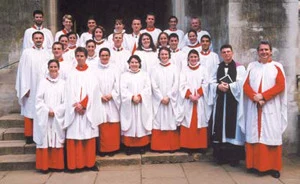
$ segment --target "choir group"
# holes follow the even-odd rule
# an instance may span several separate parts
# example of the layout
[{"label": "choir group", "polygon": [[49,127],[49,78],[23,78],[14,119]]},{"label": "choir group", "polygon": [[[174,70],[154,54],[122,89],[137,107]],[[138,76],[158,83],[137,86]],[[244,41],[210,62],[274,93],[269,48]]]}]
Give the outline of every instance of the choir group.
[{"label": "choir group", "polygon": [[192,17],[190,30],[186,34],[177,28],[178,19],[174,16],[169,17],[169,29],[162,31],[155,27],[155,14],[149,13],[146,17],[146,28],[142,30],[142,21],[139,17],[132,20],[132,33],[126,34],[123,19],[116,19],[114,32],[107,37],[103,27],[97,24],[94,18],[90,17],[87,22],[88,31],[79,35],[72,31],[73,20],[71,15],[65,15],[62,21],[64,28],[55,34],[54,41],[51,31],[43,27],[43,11],[37,10],[33,12],[34,26],[26,30],[24,35],[23,50],[18,69],[16,84],[17,95],[24,120],[24,133],[27,144],[36,142],[36,169],[44,172],[66,169],[71,172],[83,169],[98,170],[95,164],[96,153],[102,156],[112,156],[121,149],[128,155],[138,153],[143,154],[147,151],[166,152],[184,151],[190,154],[197,152],[205,152],[210,144],[213,149],[213,155],[217,164],[229,164],[234,167],[244,158],[248,172],[268,173],[276,178],[280,177],[282,146],[282,134],[287,124],[287,105],[285,85],[285,75],[281,64],[272,60],[272,45],[267,41],[261,41],[257,49],[259,60],[249,64],[246,71],[244,66],[233,60],[233,47],[225,43],[220,49],[221,61],[212,48],[211,37],[207,31],[201,30],[201,20],[197,17]]}]

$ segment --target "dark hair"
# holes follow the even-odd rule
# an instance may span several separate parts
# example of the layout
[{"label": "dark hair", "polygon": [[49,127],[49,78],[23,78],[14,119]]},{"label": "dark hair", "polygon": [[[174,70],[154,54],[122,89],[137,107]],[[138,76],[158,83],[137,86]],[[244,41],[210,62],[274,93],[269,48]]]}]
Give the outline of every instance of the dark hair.
[{"label": "dark hair", "polygon": [[87,22],[90,20],[94,20],[97,24],[97,22],[94,16],[89,16],[87,20]]},{"label": "dark hair", "polygon": [[197,36],[197,32],[196,31],[191,29],[192,30],[189,30],[187,34],[188,36],[191,32],[195,33],[196,37]]},{"label": "dark hair", "polygon": [[272,45],[269,41],[265,40],[261,40],[259,43],[258,48],[257,46],[257,51],[259,51],[260,46],[263,45],[268,45],[270,49],[271,52],[272,50]]},{"label": "dark hair", "polygon": [[148,36],[150,39],[150,47],[154,53],[156,51],[156,47],[155,46],[152,38],[150,34],[148,33],[142,33],[139,38],[137,50],[143,50],[142,45],[142,39],[144,36]]},{"label": "dark hair", "polygon": [[167,51],[169,55],[169,60],[171,57],[171,52],[169,48],[167,47],[162,47],[159,49],[158,56],[159,61],[160,59],[160,54],[162,50],[163,50]]},{"label": "dark hair", "polygon": [[155,19],[156,17],[156,16],[153,12],[149,12],[146,14],[146,18],[149,16],[154,16]]},{"label": "dark hair", "polygon": [[232,52],[233,50],[233,49],[231,45],[229,44],[225,44],[221,46],[220,51],[220,53],[223,49],[227,48],[231,49]]},{"label": "dark hair", "polygon": [[172,15],[168,18],[168,22],[170,22],[171,19],[175,18],[177,23],[178,23],[178,18],[176,16]]},{"label": "dark hair", "polygon": [[208,35],[203,35],[200,40],[202,41],[203,38],[207,38],[211,43],[211,37]]},{"label": "dark hair", "polygon": [[88,54],[88,53],[86,49],[83,47],[77,47],[75,51],[75,57],[78,52],[83,52],[86,58]]},{"label": "dark hair", "polygon": [[137,55],[133,55],[131,56],[130,57],[127,62],[129,64],[132,59],[136,59],[139,63],[140,64],[139,67],[140,69],[142,65],[141,64],[141,60],[139,56]]},{"label": "dark hair", "polygon": [[64,50],[64,45],[62,43],[58,42],[54,42],[52,45],[52,50],[55,44],[56,45],[61,45],[62,46],[62,50]]},{"label": "dark hair", "polygon": [[66,37],[68,40],[68,36],[64,34],[60,35],[58,40],[59,40],[60,42],[61,38]]},{"label": "dark hair", "polygon": [[139,20],[142,24],[142,19],[141,18],[136,16],[136,17],[133,18],[132,21],[135,20]]},{"label": "dark hair", "polygon": [[48,68],[49,68],[51,63],[55,62],[57,65],[59,69],[60,67],[60,65],[58,60],[56,59],[52,59],[50,60],[49,60],[47,64]]},{"label": "dark hair", "polygon": [[195,54],[199,57],[200,57],[198,51],[194,49],[193,49],[189,51],[188,56],[188,58],[191,54]]},{"label": "dark hair", "polygon": [[95,47],[96,46],[96,42],[94,40],[90,39],[86,41],[85,45],[88,45],[90,43],[94,43]]},{"label": "dark hair", "polygon": [[104,48],[101,48],[99,52],[99,57],[103,51],[107,51],[109,54],[110,57],[111,55],[110,50],[106,47],[102,47]]},{"label": "dark hair", "polygon": [[73,31],[72,31],[67,34],[68,39],[70,35],[75,35],[78,40],[77,34]]},{"label": "dark hair", "polygon": [[169,35],[165,32],[160,32],[160,34],[159,34],[157,39],[157,43],[156,47],[158,48],[160,45],[159,40],[162,34],[163,36],[163,34],[166,35],[167,39],[168,39],[167,44],[170,44],[168,43],[169,41]]},{"label": "dark hair", "polygon": [[95,39],[95,35],[96,29],[101,29],[101,30],[103,34],[102,38],[105,38],[106,37],[105,32],[105,31],[104,27],[103,27],[99,25],[95,27],[92,33],[92,38]]},{"label": "dark hair", "polygon": [[169,36],[169,40],[172,38],[177,38],[179,41],[179,37],[178,34],[175,33],[171,33]]},{"label": "dark hair", "polygon": [[42,14],[40,15],[44,16],[44,14],[42,10],[34,10],[33,13],[33,17],[37,14]]},{"label": "dark hair", "polygon": [[44,34],[40,31],[35,31],[32,35],[32,40],[36,34],[39,34],[43,36],[44,38]]}]

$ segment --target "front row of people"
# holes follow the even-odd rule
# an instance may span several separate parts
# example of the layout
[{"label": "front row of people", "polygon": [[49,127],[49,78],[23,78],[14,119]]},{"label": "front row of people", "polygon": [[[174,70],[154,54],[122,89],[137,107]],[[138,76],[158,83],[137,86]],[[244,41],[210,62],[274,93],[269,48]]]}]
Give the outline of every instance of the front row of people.
[{"label": "front row of people", "polygon": [[[121,75],[117,66],[109,62],[110,50],[104,47],[99,51],[100,62],[96,70],[89,67],[85,62],[87,58],[87,50],[80,47],[76,49],[75,54],[78,65],[70,74],[65,83],[58,76],[59,64],[58,60],[50,60],[48,64],[49,74],[46,79],[42,79],[37,90],[36,101],[36,117],[34,121],[34,140],[37,145],[37,157],[36,166],[38,170],[46,171],[50,168],[57,169],[64,169],[64,144],[66,149],[67,168],[72,171],[84,168],[96,170],[95,162],[97,137],[99,136],[98,150],[101,155],[112,155],[119,150],[121,139],[125,147],[125,151],[128,155],[137,150],[141,153],[145,153],[145,148],[151,141],[151,149],[160,152],[173,152],[181,148],[185,149],[190,152],[208,147],[208,135],[212,134],[211,140],[213,144],[215,160],[220,164],[229,163],[234,166],[244,157],[246,150],[246,166],[250,171],[257,170],[261,172],[268,171],[276,178],[280,176],[279,172],[281,168],[282,134],[286,126],[286,104],[285,79],[282,65],[272,60],[271,56],[272,48],[268,42],[261,42],[258,48],[259,61],[255,61],[248,66],[247,73],[244,66],[232,60],[233,52],[231,45],[225,45],[220,48],[221,54],[224,61],[219,64],[217,72],[213,80],[205,67],[200,64],[199,52],[193,49],[189,52],[187,65],[180,74],[170,59],[170,50],[165,47],[160,48],[158,55],[160,63],[156,64],[149,75],[141,69],[141,60],[137,55],[133,55],[128,59],[129,70]],[[208,123],[213,111],[211,130]],[[244,152],[244,144],[246,140],[246,149]]]}]

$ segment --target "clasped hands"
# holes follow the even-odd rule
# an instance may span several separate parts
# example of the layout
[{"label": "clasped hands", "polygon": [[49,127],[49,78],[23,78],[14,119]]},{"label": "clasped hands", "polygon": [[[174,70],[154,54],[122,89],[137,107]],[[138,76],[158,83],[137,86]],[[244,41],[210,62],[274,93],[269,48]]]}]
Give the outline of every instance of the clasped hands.
[{"label": "clasped hands", "polygon": [[253,96],[255,97],[253,97],[255,102],[256,102],[261,106],[262,106],[266,103],[265,102],[263,95],[260,93],[258,93]]},{"label": "clasped hands", "polygon": [[229,84],[221,81],[222,82],[218,85],[218,89],[223,92],[226,93],[229,89]]},{"label": "clasped hands", "polygon": [[110,94],[106,95],[105,95],[101,97],[102,102],[107,103],[105,102],[109,102],[112,98],[112,95]]},{"label": "clasped hands", "polygon": [[133,103],[135,104],[139,104],[141,101],[141,97],[138,95],[134,95],[132,98]]},{"label": "clasped hands", "polygon": [[170,100],[169,97],[163,97],[163,100],[162,98],[161,102],[163,105],[168,105]]},{"label": "clasped hands", "polygon": [[189,99],[194,103],[198,103],[198,100],[201,96],[197,93],[194,95],[189,95]]},{"label": "clasped hands", "polygon": [[75,107],[75,113],[76,111],[79,115],[83,115],[85,113],[85,109],[81,104],[77,102],[78,103],[73,104],[73,107]]}]

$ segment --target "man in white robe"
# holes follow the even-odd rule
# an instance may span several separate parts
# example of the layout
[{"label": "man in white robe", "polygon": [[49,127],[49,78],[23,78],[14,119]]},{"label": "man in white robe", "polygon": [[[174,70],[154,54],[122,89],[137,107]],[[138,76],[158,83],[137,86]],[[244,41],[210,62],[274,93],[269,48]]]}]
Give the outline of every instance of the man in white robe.
[{"label": "man in white robe", "polygon": [[51,50],[53,42],[53,36],[51,31],[43,26],[44,16],[43,12],[40,10],[35,10],[33,13],[33,17],[34,25],[30,28],[26,29],[23,40],[23,50],[27,49],[25,48],[30,48],[35,45],[32,39],[32,34],[37,31],[39,31],[43,33],[44,35],[44,40],[43,45],[44,49],[49,50]]},{"label": "man in white robe", "polygon": [[145,21],[147,25],[146,24],[146,28],[141,30],[141,33],[145,33],[146,32],[150,34],[152,38],[155,45],[157,45],[157,40],[159,35],[162,31],[158,28],[155,27],[155,15],[152,13],[148,13],[146,17],[146,21]]},{"label": "man in white robe", "polygon": [[183,41],[184,33],[183,31],[177,28],[178,20],[179,19],[175,16],[174,15],[170,16],[168,20],[169,28],[163,31],[166,32],[169,36],[173,33],[177,34],[178,36],[178,42],[180,46],[182,41]]},{"label": "man in white robe", "polygon": [[92,36],[93,31],[94,29],[97,25],[96,21],[94,17],[89,17],[87,23],[88,31],[81,34],[80,39],[80,45],[81,47],[85,47],[87,45],[85,45],[87,40],[93,39]]},{"label": "man in white robe", "polygon": [[169,42],[171,54],[171,62],[176,65],[178,72],[179,73],[180,73],[182,69],[188,66],[187,55],[187,54],[180,50],[178,46],[179,44],[179,38],[177,34],[175,33],[171,33],[169,37]]},{"label": "man in white robe", "polygon": [[141,19],[137,17],[133,19],[132,22],[131,26],[133,31],[131,34],[127,34],[128,41],[128,45],[129,51],[131,52],[132,56],[133,54],[136,50],[138,45],[138,41],[141,33],[140,33],[142,26]]},{"label": "man in white robe", "polygon": [[33,47],[24,50],[21,56],[18,68],[16,80],[16,84],[15,88],[17,92],[18,101],[21,107],[21,113],[24,117],[24,135],[28,144],[33,143],[32,137],[33,135],[33,119],[35,115],[35,104],[36,92],[38,84],[41,78],[44,77],[47,70],[47,62],[49,61],[50,57],[49,53],[43,48],[44,34],[38,31],[32,34],[32,38],[34,45]]}]

